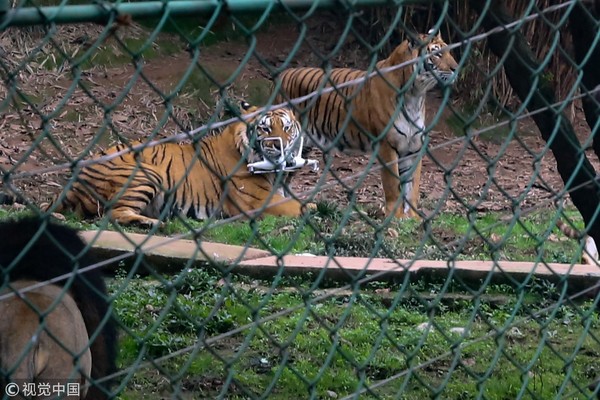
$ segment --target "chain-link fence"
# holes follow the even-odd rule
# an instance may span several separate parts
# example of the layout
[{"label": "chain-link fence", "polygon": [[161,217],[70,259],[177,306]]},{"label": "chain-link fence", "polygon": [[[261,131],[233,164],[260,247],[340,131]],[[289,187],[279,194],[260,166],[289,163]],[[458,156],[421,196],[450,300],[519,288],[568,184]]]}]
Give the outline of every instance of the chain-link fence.
[{"label": "chain-link fence", "polygon": [[2,177],[0,240],[0,381],[4,396],[83,398],[293,398],[588,399],[600,396],[598,288],[599,193],[595,170],[598,160],[599,8],[590,1],[566,1],[281,1],[47,2],[25,1],[18,3],[0,2],[0,61],[1,91],[0,170]]}]

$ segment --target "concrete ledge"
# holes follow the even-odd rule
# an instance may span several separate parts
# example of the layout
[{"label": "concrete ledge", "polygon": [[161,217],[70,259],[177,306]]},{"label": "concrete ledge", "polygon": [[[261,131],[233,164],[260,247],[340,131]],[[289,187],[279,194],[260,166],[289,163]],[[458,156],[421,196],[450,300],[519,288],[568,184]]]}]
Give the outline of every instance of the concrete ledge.
[{"label": "concrete ledge", "polygon": [[451,273],[466,280],[479,280],[490,278],[495,282],[504,282],[521,283],[526,281],[532,274],[537,277],[558,282],[566,280],[575,288],[588,286],[600,279],[600,267],[595,265],[573,264],[559,264],[555,263],[545,264],[530,262],[515,262],[503,261],[496,263],[489,261],[456,261],[449,265],[447,261],[425,260],[394,260],[379,258],[371,259],[367,258],[308,256],[293,256],[289,255],[279,260],[275,256],[242,261],[234,271],[238,272],[252,270],[257,275],[273,275],[283,264],[286,274],[320,273],[323,269],[327,269],[326,276],[337,279],[356,279],[363,276],[381,273],[381,277],[376,280],[385,280],[401,278],[408,272],[417,278],[424,277],[444,277]]},{"label": "concrete ledge", "polygon": [[[283,268],[284,275],[298,275],[310,272],[316,274],[322,273],[328,278],[346,281],[353,280],[369,275],[382,273],[378,280],[400,279],[408,272],[416,278],[444,278],[450,273],[465,280],[477,280],[490,279],[495,282],[523,283],[532,275],[556,282],[568,281],[571,288],[586,288],[600,279],[600,267],[595,265],[547,264],[528,262],[457,261],[450,264],[445,261],[413,260],[393,260],[381,258],[330,257],[320,256],[298,256],[290,255],[278,258],[267,251],[218,243],[202,242],[199,251],[195,240],[175,240],[165,237],[107,231],[86,231],[81,233],[82,238],[93,246],[95,255],[101,259],[106,259],[126,253],[139,251],[144,253],[144,259],[160,272],[179,272],[184,264],[194,259],[192,264],[198,267],[205,266],[212,262],[223,262],[235,266],[234,272],[265,278],[271,277]],[[126,265],[135,260],[135,256],[128,258]]]},{"label": "concrete ledge", "polygon": [[[270,256],[271,252],[240,246],[228,245],[217,243],[201,242],[200,249],[194,240],[174,240],[168,237],[150,236],[143,234],[127,233],[127,234],[111,231],[84,231],[79,233],[85,242],[92,244],[94,255],[100,259],[108,259],[126,253],[139,251],[144,253],[144,258],[159,271],[164,272],[171,271],[178,272],[186,262],[192,259],[199,263],[204,265],[210,262],[238,263],[243,260],[250,260],[256,258],[262,258]],[[126,265],[135,260],[135,255],[126,260]]]}]

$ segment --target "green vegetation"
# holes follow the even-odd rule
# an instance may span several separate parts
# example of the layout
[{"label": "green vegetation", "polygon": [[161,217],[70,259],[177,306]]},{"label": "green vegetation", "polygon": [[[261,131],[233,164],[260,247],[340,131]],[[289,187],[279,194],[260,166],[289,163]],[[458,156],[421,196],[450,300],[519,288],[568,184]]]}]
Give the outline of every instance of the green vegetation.
[{"label": "green vegetation", "polygon": [[[114,309],[121,324],[119,368],[137,370],[126,383],[119,399],[139,399],[151,396],[171,397],[174,392],[184,398],[214,398],[224,393],[231,399],[266,396],[273,399],[342,397],[372,386],[361,398],[429,398],[438,394],[445,399],[471,399],[477,392],[490,399],[517,398],[520,392],[532,398],[587,398],[585,388],[599,373],[593,366],[600,354],[596,333],[600,325],[598,313],[591,301],[564,302],[563,287],[538,279],[520,287],[474,282],[465,283],[452,277],[390,282],[340,283],[309,274],[301,277],[274,277],[264,281],[226,272],[226,266],[202,269],[185,269],[175,276],[138,277],[121,271],[109,283]],[[445,250],[463,251],[459,258],[488,258],[493,254],[511,259],[532,259],[539,253],[551,261],[574,257],[578,245],[572,241],[542,241],[554,215],[546,210],[522,218],[519,224],[504,223],[502,214],[483,214],[472,221],[455,214],[440,214],[428,229],[431,239],[418,249],[424,233],[419,223],[412,221],[393,222],[389,227],[398,233],[384,238],[381,252],[373,250],[379,229],[365,222],[367,212],[355,212],[345,224],[345,209],[323,202],[306,220],[268,217],[255,222],[233,222],[203,231],[202,238],[262,247],[277,251],[311,251],[322,254],[328,251],[366,256],[395,249],[407,257],[433,255],[442,258]],[[166,224],[162,232],[169,235],[207,227],[202,221],[175,220]],[[66,223],[84,229],[115,228],[101,220],[84,224],[69,216]],[[0,218],[25,214],[0,209]],[[504,239],[491,251],[492,233]],[[158,367],[144,364],[165,356]],[[486,235],[486,240],[475,235],[475,228]],[[320,229],[323,239],[317,239],[315,231]]]},{"label": "green vegetation", "polygon": [[[266,216],[253,221],[236,220],[225,223],[219,221],[207,222],[176,218],[166,222],[157,233],[170,236],[189,232],[193,229],[199,231],[201,240],[262,248],[277,254],[300,253],[308,252],[317,255],[327,255],[365,257],[390,257],[404,259],[421,258],[426,259],[487,260],[492,259],[516,261],[529,261],[542,260],[546,262],[577,263],[581,257],[581,244],[576,240],[566,238],[553,224],[557,213],[542,209],[517,219],[513,214],[491,213],[474,214],[471,218],[453,213],[441,213],[426,224],[414,220],[388,221],[369,217],[369,210],[354,210],[326,203],[319,203],[316,211],[300,219]],[[117,229],[104,220],[80,222],[74,215],[67,215],[67,224],[80,229]],[[570,210],[565,213],[580,230],[584,224],[576,210]],[[118,227],[122,231],[145,233],[146,229],[131,227]],[[0,208],[0,219],[16,212]]]},{"label": "green vegetation", "polygon": [[[537,281],[519,289],[503,285],[466,288],[456,281],[394,284],[372,283],[334,292],[338,286],[335,282],[314,282],[309,275],[303,279],[276,278],[269,281],[258,281],[213,270],[185,270],[178,276],[155,280],[128,277],[122,272],[110,285],[116,312],[129,333],[122,334],[119,367],[126,368],[142,360],[168,357],[160,366],[160,375],[154,367],[138,369],[121,395],[121,399],[135,399],[159,394],[164,397],[176,392],[184,398],[216,398],[220,393],[236,399],[265,396],[271,399],[330,398],[346,396],[375,384],[381,385],[360,398],[396,398],[401,390],[403,399],[428,398],[438,393],[445,399],[470,399],[479,392],[489,399],[513,399],[523,390],[533,398],[554,398],[560,393],[570,399],[585,398],[574,385],[584,388],[599,372],[591,367],[600,355],[598,344],[592,333],[600,327],[600,321],[591,301],[553,308],[562,289]],[[175,351],[187,348],[180,356],[170,357]],[[281,312],[286,314],[267,320],[263,319]]]}]

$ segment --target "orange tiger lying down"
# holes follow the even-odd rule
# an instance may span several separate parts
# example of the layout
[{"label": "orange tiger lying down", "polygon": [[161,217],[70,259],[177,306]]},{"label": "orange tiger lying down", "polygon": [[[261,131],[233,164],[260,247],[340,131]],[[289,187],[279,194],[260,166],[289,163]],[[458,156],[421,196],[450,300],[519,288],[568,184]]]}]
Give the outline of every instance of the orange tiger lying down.
[{"label": "orange tiger lying down", "polygon": [[[60,203],[44,207],[48,211],[75,210],[81,217],[109,214],[112,221],[122,224],[154,225],[166,217],[181,215],[197,219],[205,219],[212,216],[232,216],[265,207],[264,213],[281,216],[299,216],[302,212],[302,204],[297,200],[283,197],[280,193],[273,193],[274,173],[252,175],[247,168],[247,163],[261,160],[265,153],[276,153],[292,147],[300,137],[300,125],[292,111],[287,108],[263,112],[252,118],[248,123],[241,121],[228,125],[223,132],[207,137],[195,144],[183,144],[169,143],[143,149],[138,152],[128,152],[114,159],[84,167]],[[102,154],[110,154],[126,149],[126,145],[117,145]],[[248,114],[258,109],[242,102],[243,114]],[[257,142],[262,142],[262,151],[257,150]],[[262,140],[266,138],[281,138],[273,140]]]}]

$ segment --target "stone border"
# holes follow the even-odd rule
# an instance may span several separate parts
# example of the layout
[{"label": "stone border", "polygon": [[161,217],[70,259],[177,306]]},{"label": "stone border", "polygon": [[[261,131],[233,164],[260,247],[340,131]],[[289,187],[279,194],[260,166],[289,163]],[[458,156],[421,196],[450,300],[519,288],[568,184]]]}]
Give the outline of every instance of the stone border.
[{"label": "stone border", "polygon": [[200,250],[194,240],[176,240],[166,237],[108,231],[85,231],[80,234],[86,242],[91,243],[95,253],[100,258],[105,259],[126,253],[141,251],[145,253],[145,259],[161,272],[178,272],[182,265],[193,259],[192,265],[200,267],[216,263],[222,263],[235,265],[232,271],[258,277],[270,277],[280,272],[283,266],[285,275],[299,275],[309,273],[324,273],[326,277],[345,281],[359,279],[368,275],[381,274],[377,280],[387,280],[401,278],[407,273],[420,277],[431,277],[444,278],[450,273],[467,281],[490,279],[493,281],[519,284],[527,281],[532,275],[557,282],[567,281],[572,289],[588,287],[600,279],[600,266],[593,265],[498,261],[456,261],[452,262],[429,260],[395,260],[380,258],[334,257],[299,255],[289,255],[279,258],[264,250],[217,243],[200,242]]}]

